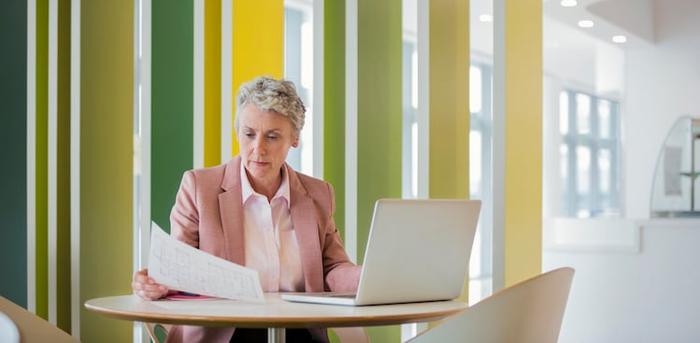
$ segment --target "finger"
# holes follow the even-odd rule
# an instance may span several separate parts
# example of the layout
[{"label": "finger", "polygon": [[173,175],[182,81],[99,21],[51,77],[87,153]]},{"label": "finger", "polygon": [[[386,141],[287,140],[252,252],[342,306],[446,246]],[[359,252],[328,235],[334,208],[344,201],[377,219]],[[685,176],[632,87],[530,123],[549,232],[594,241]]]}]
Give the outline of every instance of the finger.
[{"label": "finger", "polygon": [[168,293],[164,293],[160,291],[141,291],[144,297],[148,298],[152,300],[158,299],[162,297]]},{"label": "finger", "polygon": [[142,298],[148,300],[154,300],[159,298],[159,294],[158,293],[143,291],[144,290],[140,290],[136,292],[136,296],[137,295]]},{"label": "finger", "polygon": [[147,281],[149,278],[146,274],[141,272],[137,272],[134,276],[134,281],[142,282],[143,283],[147,282]]},{"label": "finger", "polygon": [[161,292],[166,289],[168,289],[164,286],[159,284],[144,284],[146,285],[142,285],[141,290],[152,292]]}]

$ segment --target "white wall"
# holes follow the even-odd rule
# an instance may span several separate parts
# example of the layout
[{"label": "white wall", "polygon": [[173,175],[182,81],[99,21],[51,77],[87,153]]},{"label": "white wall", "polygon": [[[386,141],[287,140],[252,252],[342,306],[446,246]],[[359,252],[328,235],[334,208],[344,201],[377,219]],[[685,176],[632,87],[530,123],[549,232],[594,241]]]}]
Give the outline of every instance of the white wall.
[{"label": "white wall", "polygon": [[[640,231],[634,220],[649,217],[649,203],[656,158],[667,132],[679,116],[688,115],[700,116],[700,0],[654,0],[654,13],[656,42],[653,46],[625,49],[622,102],[624,219],[616,223],[606,222],[606,230],[598,230],[600,224],[593,221],[569,223],[569,228],[575,226],[576,239],[559,235],[561,231],[545,232],[544,270],[566,265],[577,269],[559,342],[700,342],[700,296],[696,293],[700,283],[700,270],[695,266],[700,259],[700,221],[671,220],[646,222]],[[564,223],[545,214],[545,223]],[[606,245],[606,238],[616,243]],[[619,248],[624,246],[639,247],[631,249]],[[545,184],[552,179],[545,176]]]},{"label": "white wall", "polygon": [[700,281],[700,269],[696,267],[700,257],[698,246],[700,239],[700,221],[687,221],[682,225],[677,222],[663,220],[643,224],[640,234],[640,253],[632,253],[602,248],[595,252],[545,251],[543,270],[549,270],[561,266],[573,266],[576,272],[560,336],[559,343],[590,342],[605,343],[700,342],[700,297],[697,292]]},{"label": "white wall", "polygon": [[655,20],[657,44],[650,48],[627,51],[626,88],[623,129],[623,145],[626,169],[624,173],[627,218],[648,218],[652,181],[657,155],[668,131],[679,116],[686,115],[700,116],[700,19],[700,2],[695,0],[657,0],[655,4]]}]

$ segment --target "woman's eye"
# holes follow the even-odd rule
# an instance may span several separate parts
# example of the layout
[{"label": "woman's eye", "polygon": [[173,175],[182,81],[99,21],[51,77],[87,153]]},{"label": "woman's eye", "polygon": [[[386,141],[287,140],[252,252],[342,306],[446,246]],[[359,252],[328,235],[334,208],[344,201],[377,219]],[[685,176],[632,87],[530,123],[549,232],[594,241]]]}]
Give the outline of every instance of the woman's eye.
[{"label": "woman's eye", "polygon": [[256,135],[253,133],[246,133],[245,136],[251,138],[252,138]]},{"label": "woman's eye", "polygon": [[274,135],[268,135],[268,137],[267,135],[268,139],[273,140],[275,140],[279,138],[278,136]]}]

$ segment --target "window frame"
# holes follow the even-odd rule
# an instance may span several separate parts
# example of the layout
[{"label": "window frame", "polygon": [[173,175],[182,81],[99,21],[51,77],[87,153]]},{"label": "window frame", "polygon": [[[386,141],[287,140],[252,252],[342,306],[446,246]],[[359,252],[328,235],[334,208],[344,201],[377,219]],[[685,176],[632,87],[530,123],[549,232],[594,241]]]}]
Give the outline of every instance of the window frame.
[{"label": "window frame", "polygon": [[[561,133],[561,126],[557,125],[560,140],[559,147],[566,146],[568,152],[566,161],[562,161],[562,156],[558,155],[559,163],[566,163],[567,173],[567,179],[562,181],[560,214],[565,217],[582,218],[614,217],[622,215],[621,190],[621,175],[622,171],[621,164],[621,109],[620,101],[611,97],[598,96],[592,93],[571,88],[565,88],[559,91],[559,98],[563,94],[567,94],[567,117],[568,124],[566,133]],[[589,188],[587,195],[577,191],[578,180],[578,164],[577,147],[586,147],[590,151]],[[604,149],[610,150],[610,181],[608,193],[602,193],[600,179],[601,174],[598,162],[599,152]],[[590,101],[589,114],[589,133],[581,134],[578,129],[578,102],[577,95],[583,95],[589,97]],[[600,137],[599,106],[602,101],[606,101],[610,104],[609,122],[610,120],[609,137]],[[557,110],[559,121],[562,117],[561,107]],[[580,210],[588,211],[586,216],[581,215]]]}]

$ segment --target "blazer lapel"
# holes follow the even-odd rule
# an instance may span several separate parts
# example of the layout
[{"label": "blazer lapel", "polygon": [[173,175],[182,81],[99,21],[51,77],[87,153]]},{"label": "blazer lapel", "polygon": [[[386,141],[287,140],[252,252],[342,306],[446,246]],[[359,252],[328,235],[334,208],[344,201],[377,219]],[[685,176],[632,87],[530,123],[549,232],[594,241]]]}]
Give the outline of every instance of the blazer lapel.
[{"label": "blazer lapel", "polygon": [[226,258],[230,261],[240,265],[245,265],[245,241],[243,225],[243,213],[241,189],[240,176],[240,157],[236,157],[229,162],[226,167],[221,187],[224,191],[218,195],[220,213],[226,254]]},{"label": "blazer lapel", "polygon": [[287,170],[289,175],[290,189],[290,212],[296,235],[305,279],[305,287],[307,292],[320,292],[324,290],[323,281],[323,274],[321,250],[319,239],[318,223],[317,212],[312,200],[299,180],[298,177],[291,167],[287,166]]}]

